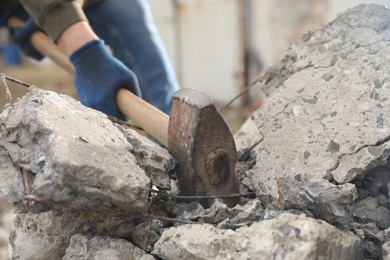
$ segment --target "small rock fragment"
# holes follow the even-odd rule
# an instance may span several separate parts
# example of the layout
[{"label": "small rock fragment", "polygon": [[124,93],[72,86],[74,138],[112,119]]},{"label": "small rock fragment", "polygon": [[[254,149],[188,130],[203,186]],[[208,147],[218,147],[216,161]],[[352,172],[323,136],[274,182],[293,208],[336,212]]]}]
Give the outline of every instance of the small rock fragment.
[{"label": "small rock fragment", "polygon": [[379,228],[384,229],[390,227],[390,212],[388,208],[384,206],[380,206],[377,198],[367,197],[357,203],[354,209],[354,215],[361,223],[365,223],[374,222]]},{"label": "small rock fragment", "polygon": [[123,239],[119,239],[107,237],[97,236],[94,237],[90,236],[85,236],[80,234],[72,236],[69,247],[66,250],[66,255],[61,259],[65,260],[82,259],[107,259],[114,260],[131,259],[150,260],[155,259],[153,256],[149,255],[129,242]]},{"label": "small rock fragment", "polygon": [[184,203],[178,204],[175,207],[172,211],[172,213],[176,215],[176,218],[184,220],[194,220],[204,215],[205,214],[205,210],[202,205],[198,202],[194,201],[196,202],[192,202],[189,204]]},{"label": "small rock fragment", "polygon": [[284,213],[274,219],[255,223],[248,227],[241,228],[236,231],[219,229],[207,224],[194,224],[171,228],[165,231],[155,245],[154,254],[164,259],[245,259],[257,259],[260,255],[264,259],[317,259],[321,258],[334,259],[361,259],[363,255],[363,249],[361,241],[355,235],[350,232],[341,231],[323,221],[313,219],[294,215],[288,213]]},{"label": "small rock fragment", "polygon": [[146,173],[151,180],[153,185],[160,189],[165,190],[171,190],[169,171],[170,172],[174,169],[176,165],[176,161],[168,151],[168,150],[162,147],[145,137],[140,135],[136,132],[130,129],[123,130],[125,135],[128,141],[133,147],[132,152],[135,156],[139,165],[144,169]]},{"label": "small rock fragment", "polygon": [[162,222],[158,220],[154,220],[150,222],[145,222],[138,225],[132,230],[132,240],[134,244],[147,252],[151,252],[155,243],[160,237],[157,233],[163,226]]},{"label": "small rock fragment", "polygon": [[383,244],[382,247],[382,254],[383,260],[389,260],[390,258],[390,242],[387,242]]}]

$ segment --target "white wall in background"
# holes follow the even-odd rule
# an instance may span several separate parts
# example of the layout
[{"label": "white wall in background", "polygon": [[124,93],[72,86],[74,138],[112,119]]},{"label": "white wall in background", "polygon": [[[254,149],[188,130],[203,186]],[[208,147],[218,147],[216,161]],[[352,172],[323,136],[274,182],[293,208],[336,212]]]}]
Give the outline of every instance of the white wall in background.
[{"label": "white wall in background", "polygon": [[375,3],[384,5],[390,9],[390,0],[252,0],[254,6],[253,11],[255,30],[253,30],[255,41],[255,45],[260,53],[266,66],[270,66],[280,60],[284,55],[290,43],[299,40],[303,33],[317,29],[325,25],[337,17],[339,13],[363,3]]},{"label": "white wall in background", "polygon": [[240,38],[239,30],[238,7],[237,0],[181,0],[177,10],[180,36],[179,36],[181,52],[181,78],[183,87],[190,87],[198,89],[205,92],[218,100],[226,101],[231,99],[236,93],[240,73],[242,73]]},{"label": "white wall in background", "polygon": [[[242,76],[244,67],[243,60],[244,51],[243,38],[243,28],[240,22],[240,7],[246,1],[250,1],[252,22],[251,36],[253,49],[251,55],[261,60],[265,67],[275,64],[284,56],[290,43],[301,39],[303,33],[320,28],[335,18],[338,13],[362,3],[376,3],[384,5],[390,8],[390,0],[252,0],[149,0],[155,20],[169,54],[173,63],[182,87],[192,87],[205,92],[218,101],[226,102],[236,95],[243,86]],[[254,76],[256,76],[256,66]]]},{"label": "white wall in background", "polygon": [[177,1],[171,0],[149,0],[156,23],[175,68],[176,72],[182,87],[186,87],[195,88],[206,93],[218,101],[226,102],[232,98],[238,93],[238,87],[243,68],[241,62],[242,52],[241,54],[238,9],[237,7],[240,0],[181,0]]}]

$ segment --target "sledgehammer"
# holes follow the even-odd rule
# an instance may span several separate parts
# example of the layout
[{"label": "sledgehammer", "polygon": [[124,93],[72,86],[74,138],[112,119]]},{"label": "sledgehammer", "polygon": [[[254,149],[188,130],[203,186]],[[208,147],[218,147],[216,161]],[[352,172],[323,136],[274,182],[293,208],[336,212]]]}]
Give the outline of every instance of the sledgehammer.
[{"label": "sledgehammer", "polygon": [[[236,148],[234,139],[227,125],[215,108],[212,99],[205,94],[192,89],[183,89],[176,92],[173,96],[172,112],[170,117],[125,89],[120,89],[117,95],[117,101],[120,111],[164,145],[178,162],[176,171],[181,195],[193,196],[216,195],[229,195],[239,192],[236,174]],[[42,32],[36,32],[31,36],[30,41],[33,47],[44,55],[50,58],[56,63],[74,76],[74,68],[60,48]],[[238,198],[224,198],[225,203],[231,207],[238,203]],[[22,27],[22,21],[11,18],[9,24],[13,27]],[[210,205],[214,200],[202,200],[203,204]]]}]

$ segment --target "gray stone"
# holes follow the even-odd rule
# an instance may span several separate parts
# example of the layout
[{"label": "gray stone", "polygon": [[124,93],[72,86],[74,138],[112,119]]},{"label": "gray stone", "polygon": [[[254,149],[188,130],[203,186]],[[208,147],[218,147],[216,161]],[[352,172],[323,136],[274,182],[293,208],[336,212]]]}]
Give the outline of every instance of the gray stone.
[{"label": "gray stone", "polygon": [[205,214],[205,210],[202,205],[198,202],[195,201],[188,204],[184,203],[177,204],[173,210],[172,209],[172,213],[176,215],[176,218],[183,220],[194,220],[204,215]]},{"label": "gray stone", "polygon": [[[164,259],[176,260],[187,259],[185,260],[200,259],[251,259],[248,248],[250,243],[248,238],[231,230],[224,230],[216,228],[210,224],[193,224],[189,225],[184,225],[166,230],[162,235],[155,245],[154,250],[152,254]],[[255,254],[264,256],[264,259],[271,259],[271,254],[256,249],[256,252],[252,252],[253,257]]]},{"label": "gray stone", "polygon": [[368,239],[364,239],[363,241],[364,247],[365,257],[369,259],[378,259],[380,258],[382,254],[381,249],[378,243],[372,240]]},{"label": "gray stone", "polygon": [[[0,115],[1,132],[0,147],[0,177],[2,181],[0,185],[0,190],[19,212],[38,212],[55,208],[68,208],[102,210],[118,209],[137,212],[146,210],[148,205],[150,181],[132,153],[133,147],[127,140],[126,136],[104,114],[83,106],[72,98],[49,91],[44,91],[37,88],[30,88],[30,92],[13,106],[8,106]],[[24,169],[27,173],[32,196],[35,202],[30,204],[28,209],[23,203],[23,193],[28,193],[20,172]]]},{"label": "gray stone", "polygon": [[213,224],[217,224],[230,217],[231,215],[231,211],[229,207],[224,203],[220,200],[218,199],[213,202],[210,208],[206,209],[204,214],[201,218],[200,216],[199,222],[203,222]]},{"label": "gray stone", "polygon": [[356,203],[354,210],[354,215],[360,222],[365,223],[374,222],[379,228],[384,229],[390,227],[390,211],[385,207],[378,204],[378,198],[368,197]]},{"label": "gray stone", "polygon": [[382,194],[380,194],[377,196],[378,202],[378,203],[380,206],[389,207],[390,203],[389,205],[389,199],[386,195]]},{"label": "gray stone", "polygon": [[[268,208],[286,208],[286,203],[279,193],[278,179],[284,178],[292,180],[302,178],[308,183],[324,179],[334,182],[336,191],[338,184],[346,184],[352,180],[364,178],[366,174],[379,166],[386,166],[390,151],[390,125],[388,121],[390,114],[385,108],[390,106],[390,85],[388,69],[390,62],[390,42],[383,35],[390,23],[390,11],[382,6],[364,4],[345,12],[338,18],[322,29],[309,34],[300,42],[291,45],[288,53],[280,65],[287,71],[280,78],[280,85],[272,91],[267,91],[268,97],[259,110],[254,113],[253,118],[264,140],[254,149],[256,153],[256,166],[251,170],[253,174],[252,180],[255,191]],[[339,192],[354,198],[352,187]],[[299,188],[297,194],[292,191],[289,197],[304,195]],[[303,201],[308,206],[312,204],[304,196]]]},{"label": "gray stone", "polygon": [[255,223],[248,227],[241,228],[236,231],[228,230],[222,230],[208,224],[199,225],[184,225],[179,227],[171,228],[165,231],[155,245],[154,254],[164,259],[278,259],[362,259],[363,255],[362,244],[358,237],[350,232],[341,231],[323,221],[305,217],[284,213],[273,219]]},{"label": "gray stone", "polygon": [[390,228],[388,228],[384,230],[384,241],[386,242],[390,242]]},{"label": "gray stone", "polygon": [[231,217],[227,219],[221,221],[218,225],[219,228],[227,228],[234,229],[245,226],[263,219],[264,215],[265,215],[265,211],[262,206],[260,200],[255,199],[250,201],[244,205],[237,205],[231,209]]},{"label": "gray stone", "polygon": [[[312,179],[309,181],[296,176],[292,179],[287,177],[277,179],[276,181],[279,197],[278,206],[283,209],[283,208],[304,209],[311,211],[315,217],[326,220],[331,223],[341,223],[345,224],[351,222],[353,217],[350,206],[357,198],[357,192],[354,185],[350,184],[339,185],[335,185],[324,179]],[[264,202],[272,200],[267,189],[263,189],[264,185],[260,185],[260,189],[257,193],[260,199]]]},{"label": "gray stone", "polygon": [[12,211],[12,207],[5,198],[0,198],[0,259],[8,259],[8,257],[9,235],[13,227],[13,224],[15,216]]},{"label": "gray stone", "polygon": [[175,168],[177,162],[170,154],[168,150],[153,142],[147,138],[130,129],[126,129],[124,133],[128,141],[133,147],[132,152],[135,156],[140,167],[145,170],[146,173],[156,187],[160,189],[167,190],[171,190],[171,185],[169,173]]},{"label": "gray stone", "polygon": [[234,137],[236,144],[236,148],[239,154],[244,152],[263,139],[263,138],[259,132],[257,127],[252,118],[253,117],[249,117],[240,128],[234,135]]},{"label": "gray stone", "polygon": [[390,242],[387,242],[383,244],[382,247],[382,256],[383,260],[390,260]]},{"label": "gray stone", "polygon": [[350,228],[352,229],[354,233],[358,235],[362,240],[366,238],[371,239],[373,239],[381,242],[385,241],[385,235],[384,231],[379,229],[377,225],[374,224],[376,223],[371,222],[366,224],[358,223],[354,222],[353,224],[352,222]]},{"label": "gray stone", "polygon": [[382,166],[380,166],[367,173],[363,181],[363,187],[365,187],[368,191],[371,196],[374,196],[378,194],[381,188],[387,187],[388,182],[389,184],[390,178],[390,172],[389,168]]},{"label": "gray stone", "polygon": [[157,232],[162,229],[163,225],[162,221],[156,220],[154,220],[150,222],[145,222],[138,225],[132,230],[132,240],[134,244],[147,252],[151,252],[155,243],[160,237]]},{"label": "gray stone", "polygon": [[71,239],[69,247],[66,250],[66,255],[61,259],[66,260],[80,259],[93,260],[114,260],[131,259],[150,260],[155,259],[153,256],[149,255],[129,242],[123,239],[117,239],[108,237],[96,236],[95,237],[79,235],[74,235]]},{"label": "gray stone", "polygon": [[115,217],[97,213],[87,212],[55,211],[50,211],[44,213],[36,214],[30,213],[17,215],[15,221],[13,230],[10,237],[10,244],[12,248],[12,259],[59,259],[64,255],[66,247],[68,247],[71,236],[80,233],[92,235],[105,235],[119,238],[130,237],[133,226],[134,217]]}]

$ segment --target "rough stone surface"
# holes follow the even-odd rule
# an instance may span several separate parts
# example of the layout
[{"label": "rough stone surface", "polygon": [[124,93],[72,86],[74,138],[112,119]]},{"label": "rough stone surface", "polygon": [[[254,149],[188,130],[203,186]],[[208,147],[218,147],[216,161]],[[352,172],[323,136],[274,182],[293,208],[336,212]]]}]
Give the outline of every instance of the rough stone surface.
[{"label": "rough stone surface", "polygon": [[379,205],[378,198],[368,197],[356,203],[356,206],[353,211],[355,217],[363,223],[368,223],[372,222],[376,224],[379,228],[384,229],[390,227],[390,213],[387,207]]},{"label": "rough stone surface", "polygon": [[[19,212],[57,209],[38,214],[18,214],[11,237],[12,252],[15,259],[60,259],[66,253],[66,259],[115,259],[152,258],[143,251],[150,252],[158,259],[389,259],[390,249],[390,169],[390,131],[387,108],[390,94],[389,69],[390,11],[378,5],[361,5],[344,13],[324,28],[305,36],[301,42],[293,44],[285,58],[258,79],[264,84],[263,92],[268,96],[260,110],[256,111],[236,135],[239,162],[237,166],[241,193],[255,191],[256,197],[249,195],[242,197],[239,204],[230,209],[218,198],[209,209],[169,192],[169,175],[175,163],[166,150],[109,121],[101,114],[85,108],[75,102],[49,92],[41,92],[35,89],[13,108],[8,107],[0,116],[0,180],[0,194],[6,194]],[[57,166],[65,160],[71,170],[81,168],[81,159],[72,157],[81,155],[83,149],[94,155],[98,152],[113,159],[96,157],[100,172],[88,169],[88,173],[79,170],[77,177]],[[111,170],[126,168],[126,174],[113,181],[114,175],[101,165],[108,162]],[[130,188],[126,181],[142,178],[138,191],[128,195]],[[36,200],[21,200],[27,192],[25,180],[30,180],[31,192]],[[137,214],[137,218],[130,218],[125,210],[147,210],[149,214]],[[91,185],[90,176],[94,181],[97,175],[104,185]],[[157,186],[160,190],[146,196],[151,185]],[[60,118],[65,118],[69,123],[66,130]],[[124,192],[118,192],[119,185],[124,185]],[[23,108],[17,105],[25,101]],[[72,123],[81,120],[81,125]],[[54,163],[46,158],[59,161]]]},{"label": "rough stone surface", "polygon": [[382,248],[382,252],[383,260],[389,260],[390,258],[390,242],[386,242],[388,243],[383,244]]},{"label": "rough stone surface", "polygon": [[361,259],[363,255],[363,250],[361,241],[353,233],[341,231],[323,221],[305,217],[284,213],[274,219],[255,223],[248,227],[241,228],[236,231],[228,230],[222,230],[206,224],[202,225],[186,225],[175,228],[171,228],[164,232],[159,240],[155,245],[155,250],[152,252],[163,259],[322,259]]},{"label": "rough stone surface", "polygon": [[[311,179],[310,181],[296,177],[292,179],[287,177],[275,179],[279,189],[278,191],[279,199],[278,204],[280,208],[306,209],[325,220],[331,223],[335,222],[345,224],[351,222],[353,217],[350,207],[357,198],[357,194],[355,186],[349,183],[342,185],[335,185],[324,179]],[[263,189],[258,194],[259,198],[266,203],[272,200],[269,195],[269,191]]]},{"label": "rough stone surface", "polygon": [[[128,211],[143,211],[147,209],[149,195],[150,181],[144,171],[148,171],[155,177],[167,173],[174,165],[172,157],[165,151],[150,144],[145,145],[141,140],[136,141],[135,134],[128,131],[124,132],[118,125],[112,123],[104,114],[85,107],[71,98],[48,91],[43,91],[36,88],[31,88],[30,92],[13,106],[8,106],[1,115],[0,162],[2,166],[0,170],[0,192],[8,197],[20,213],[27,210],[22,203],[23,193],[27,193],[20,171],[26,170],[30,182],[31,192],[38,202],[31,206],[28,210],[37,212],[48,209],[69,206],[86,209],[103,210],[116,208]],[[135,149],[139,159],[132,153],[135,147],[127,139],[131,139],[136,144]],[[168,188],[169,182],[165,179],[164,187]],[[159,172],[155,170],[160,167]],[[140,164],[145,170],[141,169]]]},{"label": "rough stone surface", "polygon": [[13,221],[15,216],[12,212],[12,208],[11,206],[6,199],[2,198],[0,198],[0,259],[8,259],[8,255],[9,235],[12,229],[13,225]]},{"label": "rough stone surface", "polygon": [[132,232],[132,239],[133,243],[139,247],[147,252],[151,252],[155,243],[160,237],[161,236],[157,233],[162,229],[163,225],[162,221],[157,220],[153,220],[148,222],[144,222],[136,226]]},{"label": "rough stone surface", "polygon": [[167,150],[163,148],[159,145],[145,137],[138,134],[134,131],[127,129],[125,133],[126,138],[133,147],[132,152],[135,156],[141,168],[145,170],[146,173],[151,180],[153,184],[160,189],[167,190],[171,190],[171,182],[169,174],[176,166],[176,161],[170,154]]},{"label": "rough stone surface", "polygon": [[[385,108],[390,105],[390,80],[389,76],[390,52],[390,43],[388,37],[390,26],[390,10],[377,5],[361,5],[347,12],[322,29],[306,35],[303,41],[293,44],[283,62],[285,70],[290,72],[283,74],[284,79],[279,87],[269,92],[269,96],[264,102],[262,108],[252,116],[264,140],[255,148],[256,156],[256,165],[253,171],[253,186],[257,194],[264,198],[263,193],[268,194],[263,200],[267,207],[275,207],[286,206],[279,193],[281,186],[277,183],[280,178],[315,180],[324,178],[337,184],[345,184],[358,178],[363,178],[365,174],[379,166],[386,165],[390,150],[390,129],[388,120],[390,116]],[[330,185],[324,185],[325,190]],[[353,192],[350,188],[347,193]]]},{"label": "rough stone surface", "polygon": [[236,146],[238,153],[242,153],[246,151],[246,150],[250,148],[258,142],[262,140],[262,138],[263,138],[258,130],[258,129],[252,118],[250,116],[244,123],[240,128],[234,135]]},{"label": "rough stone surface", "polygon": [[95,236],[95,237],[79,235],[74,235],[71,239],[69,247],[66,250],[66,255],[61,259],[65,260],[82,259],[96,259],[94,260],[103,259],[115,260],[130,259],[151,260],[155,258],[142,250],[136,247],[128,241],[122,239],[118,239],[107,237]]},{"label": "rough stone surface", "polygon": [[69,245],[70,237],[76,234],[103,235],[121,238],[126,237],[130,237],[134,224],[134,218],[130,217],[115,217],[97,213],[85,212],[55,211],[44,212],[46,213],[34,214],[30,213],[24,214],[18,214],[16,217],[13,230],[10,237],[10,244],[12,248],[12,259],[61,259],[65,252],[65,250]]}]

